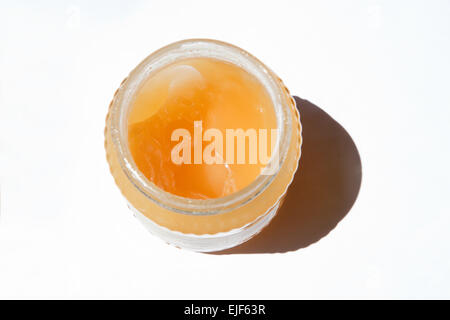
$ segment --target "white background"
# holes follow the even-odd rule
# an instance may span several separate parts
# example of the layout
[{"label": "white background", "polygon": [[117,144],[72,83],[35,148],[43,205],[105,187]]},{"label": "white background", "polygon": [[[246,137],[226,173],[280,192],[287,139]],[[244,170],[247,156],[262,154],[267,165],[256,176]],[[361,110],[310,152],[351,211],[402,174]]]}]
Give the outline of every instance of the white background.
[{"label": "white background", "polygon": [[[10,1],[0,0],[0,177],[1,187],[0,250],[0,298],[377,298],[450,298],[450,170],[450,132],[450,1],[182,1]],[[129,212],[108,170],[103,147],[104,118],[113,93],[127,73],[151,52],[174,41],[194,37],[215,38],[235,44],[254,54],[274,70],[294,93],[320,106],[347,130],[355,142],[361,156],[363,177],[360,193],[351,211],[329,235],[305,249],[281,254],[208,255],[183,251],[167,245],[150,235]]]}]

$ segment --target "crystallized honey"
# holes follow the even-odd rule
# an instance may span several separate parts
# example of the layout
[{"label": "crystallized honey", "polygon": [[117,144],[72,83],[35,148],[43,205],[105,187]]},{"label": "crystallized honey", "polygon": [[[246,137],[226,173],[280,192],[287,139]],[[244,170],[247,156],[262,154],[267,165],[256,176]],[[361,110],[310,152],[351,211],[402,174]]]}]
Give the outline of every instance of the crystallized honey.
[{"label": "crystallized honey", "polygon": [[[251,139],[247,136],[245,147],[245,159],[237,160],[237,140],[232,147],[234,156],[227,154],[228,138],[226,130],[233,129],[253,130],[258,133],[262,128],[272,132],[277,126],[275,112],[271,98],[260,82],[252,75],[243,69],[233,64],[211,58],[190,58],[170,64],[155,72],[141,85],[132,103],[128,119],[128,141],[130,152],[137,167],[148,179],[162,189],[173,194],[189,198],[200,199],[216,198],[226,196],[243,188],[255,180],[265,165],[258,156],[257,161],[254,152],[262,152],[251,147]],[[185,149],[180,152],[186,161],[180,164],[173,161],[174,148],[180,143],[180,139],[174,139],[173,135],[178,128],[189,132],[190,142],[189,150]],[[208,129],[215,129],[222,134],[223,139],[210,154],[217,160],[213,163],[205,163],[205,153],[212,142],[218,143],[218,137],[207,136]],[[273,137],[268,134],[267,140],[260,140],[258,146],[264,146],[269,157],[273,146]]]}]

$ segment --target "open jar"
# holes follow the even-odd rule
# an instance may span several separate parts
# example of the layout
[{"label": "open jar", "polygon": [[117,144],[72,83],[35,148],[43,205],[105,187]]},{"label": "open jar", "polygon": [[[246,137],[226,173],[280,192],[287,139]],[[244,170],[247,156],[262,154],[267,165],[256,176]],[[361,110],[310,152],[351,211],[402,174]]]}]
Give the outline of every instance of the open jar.
[{"label": "open jar", "polygon": [[[153,53],[137,66],[122,83],[116,92],[110,105],[105,128],[105,148],[110,169],[117,185],[137,217],[150,232],[167,242],[178,247],[201,252],[218,251],[239,245],[254,236],[266,226],[275,215],[298,167],[301,147],[301,126],[295,102],[280,79],[260,61],[245,51],[235,46],[214,40],[193,39],[173,43]],[[257,176],[250,184],[226,196],[208,199],[197,199],[185,197],[168,192],[155,184],[138,168],[130,150],[128,136],[128,120],[133,103],[139,91],[147,80],[165,67],[186,59],[208,58],[234,65],[244,70],[258,81],[268,94],[276,118],[277,134],[271,157],[267,166],[276,169]]]}]

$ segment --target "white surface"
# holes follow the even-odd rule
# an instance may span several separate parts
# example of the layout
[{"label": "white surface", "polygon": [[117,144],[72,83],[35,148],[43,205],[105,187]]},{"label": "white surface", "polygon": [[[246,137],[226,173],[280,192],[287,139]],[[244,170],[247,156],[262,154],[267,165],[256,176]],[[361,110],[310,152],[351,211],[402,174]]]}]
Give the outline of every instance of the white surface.
[{"label": "white surface", "polygon": [[[254,6],[253,1],[159,1],[139,2],[117,1],[4,1],[0,1],[0,161],[1,195],[0,244],[0,298],[450,298],[450,212],[449,208],[450,174],[450,132],[450,1],[271,1]],[[191,37],[217,38],[238,45],[254,54],[279,74],[293,93],[311,101],[325,110],[349,132],[358,147],[362,161],[363,178],[360,194],[352,210],[328,236],[307,248],[290,253],[218,256],[187,252],[168,246],[150,235],[131,214],[109,174],[103,150],[103,128],[107,107],[117,87],[130,70],[151,52],[168,43]]]}]

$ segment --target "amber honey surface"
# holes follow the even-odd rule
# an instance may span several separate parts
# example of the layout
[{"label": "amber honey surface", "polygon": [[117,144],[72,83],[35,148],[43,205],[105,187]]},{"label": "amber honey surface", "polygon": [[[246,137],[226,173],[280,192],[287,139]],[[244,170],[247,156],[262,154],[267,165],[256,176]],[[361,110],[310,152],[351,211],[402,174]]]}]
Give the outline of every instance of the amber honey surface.
[{"label": "amber honey surface", "polygon": [[[270,97],[259,81],[243,69],[233,64],[209,58],[196,58],[183,60],[165,67],[151,75],[138,91],[132,105],[128,119],[128,139],[130,152],[139,170],[151,181],[163,190],[180,196],[197,199],[217,198],[228,195],[243,188],[256,179],[264,166],[263,162],[249,163],[250,155],[246,156],[246,163],[226,162],[225,143],[222,150],[215,150],[214,155],[223,159],[223,163],[216,164],[196,163],[194,158],[196,153],[194,138],[194,123],[201,124],[203,133],[212,128],[221,131],[225,140],[227,129],[276,129],[276,117]],[[172,157],[173,148],[180,142],[171,140],[173,132],[180,128],[188,130],[192,138],[191,149],[191,163],[175,164]],[[203,141],[201,152],[209,145],[210,141]],[[246,153],[251,152],[247,141]]]}]

